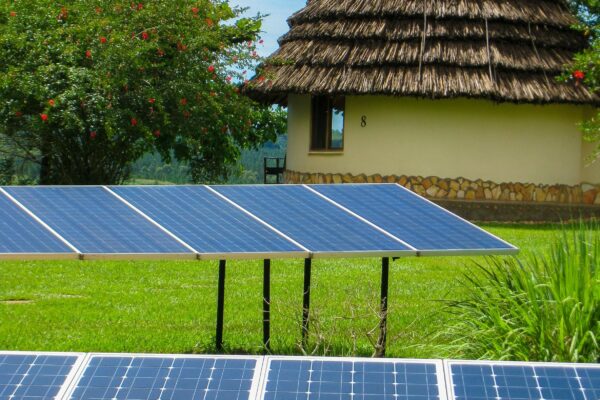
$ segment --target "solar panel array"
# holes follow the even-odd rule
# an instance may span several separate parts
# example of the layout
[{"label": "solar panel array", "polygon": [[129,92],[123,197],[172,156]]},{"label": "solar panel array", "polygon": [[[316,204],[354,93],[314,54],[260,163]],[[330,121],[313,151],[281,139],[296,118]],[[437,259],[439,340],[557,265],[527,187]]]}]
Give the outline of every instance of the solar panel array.
[{"label": "solar panel array", "polygon": [[0,352],[0,399],[6,400],[205,400],[454,400],[600,400],[600,364],[577,364],[425,360],[260,356],[225,356],[45,353]]},{"label": "solar panel array", "polygon": [[6,187],[0,188],[0,228],[0,257],[51,257],[108,258],[192,258],[215,259],[248,258],[294,258],[440,255],[461,254],[511,254],[518,251],[515,247],[490,234],[398,185],[392,184],[357,185],[168,186]]}]

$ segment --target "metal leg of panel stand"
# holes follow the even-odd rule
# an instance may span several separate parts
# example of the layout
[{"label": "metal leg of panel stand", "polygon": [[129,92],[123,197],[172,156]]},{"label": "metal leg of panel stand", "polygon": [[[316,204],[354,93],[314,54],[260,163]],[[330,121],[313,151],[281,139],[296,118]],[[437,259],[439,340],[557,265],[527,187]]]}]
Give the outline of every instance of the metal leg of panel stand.
[{"label": "metal leg of panel stand", "polygon": [[263,341],[265,352],[270,352],[270,304],[271,300],[270,295],[270,274],[271,260],[265,259],[264,262],[263,285]]},{"label": "metal leg of panel stand", "polygon": [[302,330],[302,348],[305,348],[307,342],[308,336],[309,322],[310,300],[310,289],[311,275],[312,259],[305,259],[304,270],[304,277],[303,300],[303,307]]},{"label": "metal leg of panel stand", "polygon": [[225,285],[226,261],[224,260],[220,260],[219,265],[218,291],[217,308],[217,314],[216,337],[216,347],[217,351],[223,351],[223,325]]},{"label": "metal leg of panel stand", "polygon": [[388,301],[389,272],[389,258],[383,258],[382,261],[381,292],[381,310],[380,333],[377,348],[376,357],[385,357],[386,350],[387,334],[387,323]]}]

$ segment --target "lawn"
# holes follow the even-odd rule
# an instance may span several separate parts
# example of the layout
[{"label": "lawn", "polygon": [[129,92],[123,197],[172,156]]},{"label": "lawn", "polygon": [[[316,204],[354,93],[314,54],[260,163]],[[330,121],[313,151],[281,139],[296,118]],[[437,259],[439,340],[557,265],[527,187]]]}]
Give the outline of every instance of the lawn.
[{"label": "lawn", "polygon": [[[16,262],[0,261],[0,349],[11,350],[183,353],[213,353],[216,309],[217,263],[193,261],[163,262],[120,262],[92,261]],[[480,257],[408,258],[392,262],[390,274],[388,357],[444,358],[432,336],[439,327],[452,322],[451,317],[443,313],[443,300],[460,299],[464,293],[460,285],[461,275],[472,272],[474,263],[485,261]],[[359,260],[318,260],[313,262],[311,346],[317,354],[369,356],[374,351],[371,342],[376,340],[377,317],[380,274],[380,259]],[[258,261],[228,262],[226,287],[224,339],[227,353],[260,353],[262,338],[262,263]],[[272,270],[272,352],[279,354],[299,354],[303,267],[302,260],[273,261]],[[545,249],[559,228],[553,225],[485,225],[483,227],[520,247],[523,255],[534,249]]]}]

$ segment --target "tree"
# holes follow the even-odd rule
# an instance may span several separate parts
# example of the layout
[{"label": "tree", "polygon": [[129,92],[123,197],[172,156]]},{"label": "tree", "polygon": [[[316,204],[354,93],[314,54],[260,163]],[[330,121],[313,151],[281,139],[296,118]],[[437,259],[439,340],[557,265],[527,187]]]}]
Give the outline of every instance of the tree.
[{"label": "tree", "polygon": [[285,126],[283,111],[260,105],[240,94],[240,83],[245,81],[248,72],[257,62],[256,43],[259,38],[262,15],[249,18],[240,16],[244,10],[230,7],[227,0],[154,0],[142,3],[131,3],[120,0],[80,0],[76,2],[58,2],[50,0],[0,2],[0,151],[40,164],[40,184],[121,184],[128,176],[131,163],[149,151],[157,151],[166,161],[174,157],[189,164],[194,181],[215,181],[225,178],[229,165],[236,163],[241,148],[251,148],[275,137]]},{"label": "tree", "polygon": [[[563,79],[574,79],[580,84],[586,85],[590,90],[596,93],[600,93],[600,1],[596,0],[569,0],[572,7],[579,17],[580,23],[576,28],[582,31],[589,39],[590,46],[583,51],[575,55],[574,62],[570,69],[563,77]],[[581,128],[584,134],[585,139],[591,142],[596,142],[600,141],[600,113],[597,113],[595,116],[581,124]],[[596,156],[600,155],[600,146],[596,151]]]}]

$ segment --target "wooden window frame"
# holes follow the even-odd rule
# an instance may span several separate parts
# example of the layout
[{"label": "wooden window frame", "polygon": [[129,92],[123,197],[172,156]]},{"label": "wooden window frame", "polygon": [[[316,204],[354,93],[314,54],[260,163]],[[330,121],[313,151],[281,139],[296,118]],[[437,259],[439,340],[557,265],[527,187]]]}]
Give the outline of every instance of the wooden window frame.
[{"label": "wooden window frame", "polygon": [[[331,96],[320,95],[316,96],[311,96],[310,141],[309,152],[324,152],[339,153],[344,151],[345,137],[345,97],[341,96],[335,98]],[[343,101],[344,119],[342,130],[342,140],[341,147],[337,148],[332,148],[333,130],[332,131],[333,114],[334,104]],[[319,106],[315,103],[319,101],[326,102],[325,111],[325,123],[324,132],[316,132],[317,118],[316,107]],[[317,134],[324,135],[324,147],[314,145]],[[323,125],[321,120],[320,126]],[[323,139],[318,140],[323,142]]]}]

